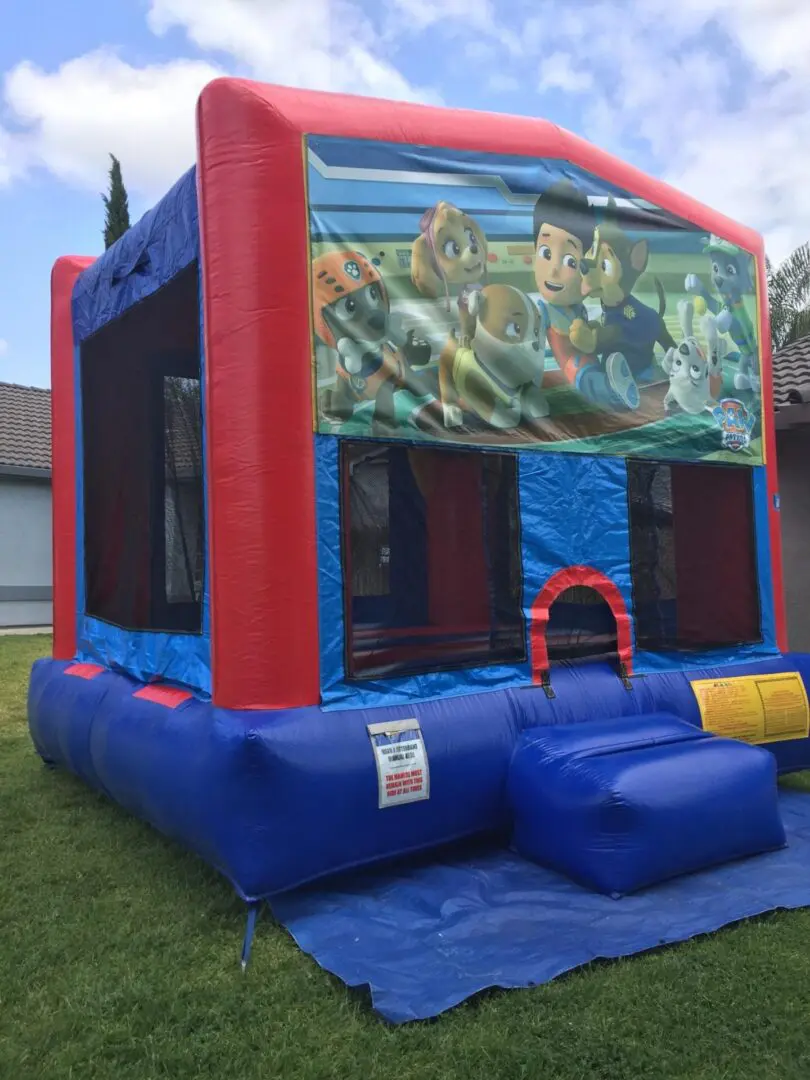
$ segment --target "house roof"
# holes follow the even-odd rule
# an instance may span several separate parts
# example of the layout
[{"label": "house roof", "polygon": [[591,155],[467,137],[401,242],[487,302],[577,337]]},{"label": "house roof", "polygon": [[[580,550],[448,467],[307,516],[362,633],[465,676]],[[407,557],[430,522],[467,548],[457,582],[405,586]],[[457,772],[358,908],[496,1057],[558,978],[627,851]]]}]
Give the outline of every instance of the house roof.
[{"label": "house roof", "polygon": [[810,403],[810,337],[806,337],[781,349],[774,354],[772,363],[774,404],[777,409],[792,405]]},{"label": "house roof", "polygon": [[50,390],[0,382],[0,470],[30,470],[51,472],[51,394]]}]

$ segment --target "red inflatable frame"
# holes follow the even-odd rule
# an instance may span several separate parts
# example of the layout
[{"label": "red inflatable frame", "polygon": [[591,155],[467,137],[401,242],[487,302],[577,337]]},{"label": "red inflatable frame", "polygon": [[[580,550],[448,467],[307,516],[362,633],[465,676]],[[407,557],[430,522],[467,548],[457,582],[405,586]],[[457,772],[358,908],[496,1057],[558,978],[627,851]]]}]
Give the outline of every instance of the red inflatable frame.
[{"label": "red inflatable frame", "polygon": [[[758,258],[760,298],[765,298],[764,246],[760,236],[547,121],[299,91],[232,79],[217,79],[205,88],[198,104],[198,176],[201,235],[208,438],[209,534],[213,699],[228,708],[304,706],[319,702],[318,617],[307,192],[303,153],[305,135],[314,134],[567,160],[753,252]],[[55,656],[65,658],[75,655],[76,543],[74,360],[70,329],[70,298],[75,278],[90,260],[62,259],[53,275],[53,425],[55,565],[54,596]],[[770,506],[770,540],[778,646],[786,649],[767,304],[760,303],[763,420]],[[266,273],[246,272],[257,252],[267,252]],[[274,528],[276,508],[285,506],[286,528]],[[263,363],[245,363],[245,357],[263,358]],[[285,273],[272,272],[281,259]],[[263,402],[261,417],[253,405]]]}]

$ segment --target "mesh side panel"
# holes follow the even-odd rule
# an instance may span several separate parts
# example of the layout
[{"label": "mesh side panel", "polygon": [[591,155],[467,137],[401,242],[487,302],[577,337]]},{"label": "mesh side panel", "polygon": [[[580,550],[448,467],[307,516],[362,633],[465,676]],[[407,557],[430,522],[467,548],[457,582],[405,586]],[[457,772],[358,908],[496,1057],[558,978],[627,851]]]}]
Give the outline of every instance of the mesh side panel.
[{"label": "mesh side panel", "polygon": [[677,646],[677,635],[675,617],[676,590],[675,546],[671,469],[669,465],[650,462],[628,462],[628,488],[635,628],[637,649],[652,649]]},{"label": "mesh side panel", "polygon": [[200,603],[202,598],[204,560],[204,515],[201,384],[199,379],[170,376],[163,378],[165,489],[164,496],[165,550],[165,590],[168,603]]},{"label": "mesh side panel", "polygon": [[350,679],[376,678],[525,659],[516,461],[513,455],[415,448],[343,442],[341,455],[343,548],[346,616],[346,666]]},{"label": "mesh side panel", "polygon": [[633,602],[637,648],[654,651],[671,649],[696,651],[761,641],[752,476],[751,469],[736,466],[628,461],[628,482]]},{"label": "mesh side panel", "polygon": [[84,499],[85,608],[89,615],[130,630],[197,633],[201,630],[205,550],[198,288],[198,269],[194,263],[167,284],[89,337],[80,348],[83,495]]}]

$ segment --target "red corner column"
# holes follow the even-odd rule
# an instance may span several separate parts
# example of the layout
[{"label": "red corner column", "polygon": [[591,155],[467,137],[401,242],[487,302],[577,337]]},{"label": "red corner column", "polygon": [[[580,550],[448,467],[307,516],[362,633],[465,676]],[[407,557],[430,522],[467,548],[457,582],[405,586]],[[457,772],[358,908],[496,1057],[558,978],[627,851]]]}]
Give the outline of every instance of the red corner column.
[{"label": "red corner column", "polygon": [[198,184],[201,235],[206,385],[211,635],[214,703],[228,708],[309,706],[319,701],[319,662],[316,537],[309,299],[308,224],[301,134],[244,83],[218,79],[203,91],[198,107]]},{"label": "red corner column", "polygon": [[81,466],[76,444],[76,407],[75,366],[72,314],[72,296],[76,278],[95,260],[84,257],[62,257],[55,263],[51,277],[52,492],[53,566],[53,657],[60,660],[71,660],[76,654],[77,598],[77,542],[76,469]]},{"label": "red corner column", "polygon": [[764,246],[757,253],[760,360],[761,364],[761,388],[763,444],[766,463],[770,552],[772,571],[773,605],[777,647],[782,652],[787,652],[789,645],[788,641],[784,589],[781,523],[778,502],[779,487],[775,429],[775,415],[773,399],[771,335]]}]

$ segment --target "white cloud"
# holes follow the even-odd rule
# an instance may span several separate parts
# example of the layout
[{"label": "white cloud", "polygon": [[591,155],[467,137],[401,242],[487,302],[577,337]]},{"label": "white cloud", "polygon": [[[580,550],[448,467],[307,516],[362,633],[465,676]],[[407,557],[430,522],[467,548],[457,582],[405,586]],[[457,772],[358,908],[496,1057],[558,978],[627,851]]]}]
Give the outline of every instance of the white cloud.
[{"label": "white cloud", "polygon": [[69,61],[49,72],[27,61],[18,65],[5,76],[3,99],[13,127],[0,128],[0,186],[38,165],[68,182],[97,190],[104,186],[109,152],[120,158],[129,190],[152,199],[194,161],[194,106],[202,86],[220,74],[238,74],[287,85],[359,93],[399,99],[439,102],[437,93],[413,87],[385,57],[375,31],[354,4],[343,0],[151,0],[146,18],[156,36],[180,29],[194,46],[215,60],[181,59],[137,68],[109,50],[101,49]]},{"label": "white cloud", "polygon": [[423,96],[376,50],[377,34],[358,8],[348,0],[151,0],[147,23],[158,36],[178,28],[201,50],[221,54],[253,76],[285,85],[357,93],[373,93],[391,98],[417,100]]},{"label": "white cloud", "polygon": [[385,43],[398,43],[431,30],[435,27],[440,27],[451,36],[463,41],[465,52],[477,42],[495,44],[510,57],[521,56],[524,51],[518,18],[505,6],[515,0],[386,0],[379,7],[385,12],[383,38]]},{"label": "white cloud", "polygon": [[129,187],[152,195],[170,183],[193,161],[195,138],[193,120],[195,101],[202,87],[222,70],[204,62],[180,60],[168,64],[134,68],[112,53],[100,51],[69,61],[51,73],[26,62],[17,66],[6,78],[4,92],[6,106],[24,133],[11,141],[17,151],[16,170],[42,165],[61,178],[81,186],[98,187],[109,165],[108,153],[115,153],[122,161]]},{"label": "white cloud", "polygon": [[[593,141],[631,160],[639,160],[639,143],[648,147],[658,173],[713,206],[765,232],[772,254],[778,257],[810,236],[810,201],[804,198],[810,167],[810,67],[805,59],[810,32],[810,3],[789,0],[650,0],[634,5],[632,20],[624,17],[628,0],[456,0],[389,0],[374,7],[363,0],[147,0],[148,27],[158,36],[184,34],[192,58],[139,67],[106,50],[94,52],[47,71],[23,62],[5,76],[3,99],[10,125],[0,128],[0,186],[38,165],[69,182],[98,190],[104,185],[108,151],[120,156],[130,190],[150,198],[164,189],[194,157],[193,104],[203,84],[221,72],[248,75],[265,81],[403,99],[438,100],[437,91],[411,85],[392,58],[436,34],[453,37],[457,54],[493,95],[525,88],[534,77],[538,92],[536,111],[558,120],[555,110],[562,97],[576,101],[579,130]],[[434,77],[448,79],[447,93],[465,104],[451,72],[439,69]]]},{"label": "white cloud", "polygon": [[[810,202],[804,195],[810,181],[810,69],[805,56],[810,34],[810,6],[791,0],[677,0],[647,0],[635,6],[633,20],[617,18],[621,0],[582,1],[564,22],[554,23],[554,49],[577,55],[576,73],[585,70],[594,77],[580,115],[580,129],[589,139],[628,159],[637,159],[640,140],[651,150],[659,175],[717,209],[763,232],[771,255],[777,260],[810,237]],[[527,38],[540,58],[543,54],[543,29],[550,21],[535,15]]]},{"label": "white cloud", "polygon": [[8,342],[4,339],[0,338],[0,359],[7,354],[9,349]]},{"label": "white cloud", "polygon": [[521,85],[520,81],[515,76],[501,73],[494,73],[487,79],[487,86],[490,91],[495,94],[514,93],[520,89]]},{"label": "white cloud", "polygon": [[540,91],[557,90],[572,94],[579,94],[586,93],[593,88],[593,76],[586,66],[580,64],[575,68],[574,57],[569,53],[557,51],[542,59],[541,63],[540,78],[538,87]]}]

